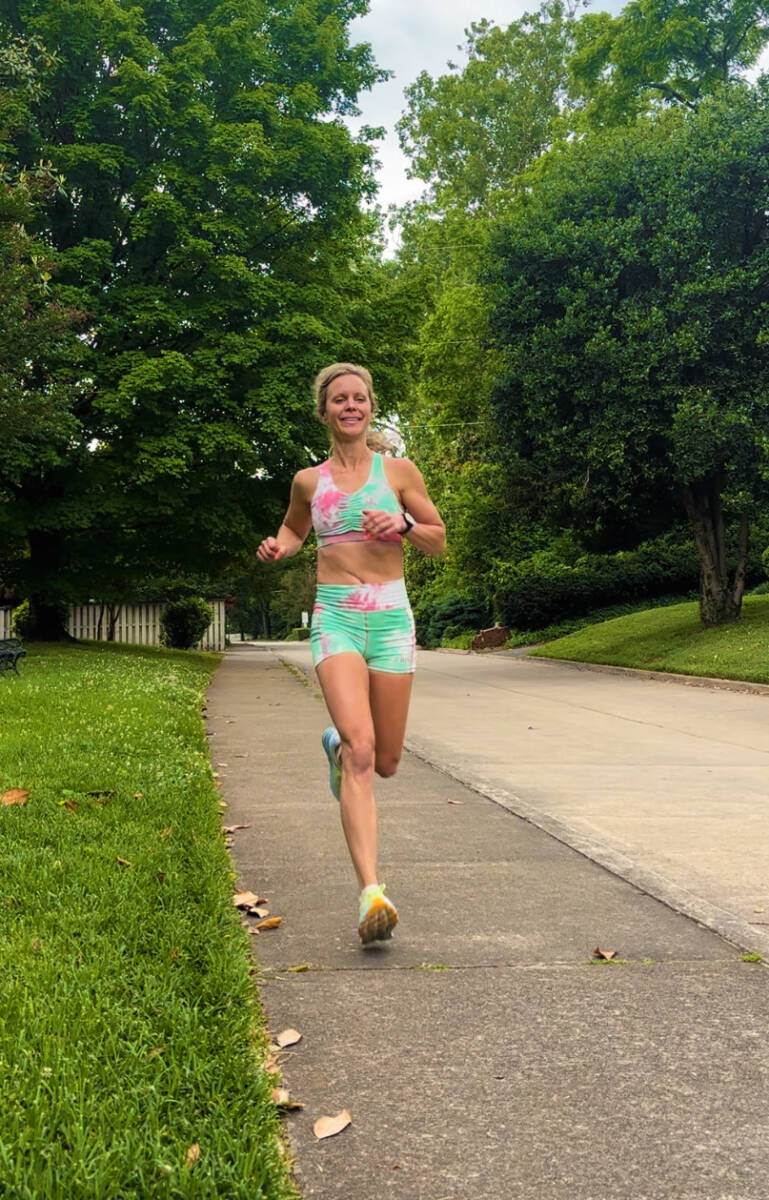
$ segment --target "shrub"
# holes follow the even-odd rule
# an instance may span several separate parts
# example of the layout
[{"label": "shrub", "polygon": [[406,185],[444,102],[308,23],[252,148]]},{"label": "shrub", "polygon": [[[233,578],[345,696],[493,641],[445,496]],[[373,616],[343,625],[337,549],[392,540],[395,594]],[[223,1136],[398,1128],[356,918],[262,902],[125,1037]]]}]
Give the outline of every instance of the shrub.
[{"label": "shrub", "polygon": [[437,601],[429,595],[419,602],[414,609],[417,640],[420,646],[428,649],[440,645],[444,637],[452,638],[466,632],[477,633],[479,629],[486,627],[492,623],[490,606],[481,596],[450,594]]},{"label": "shrub", "polygon": [[212,607],[200,597],[187,597],[189,598],[172,601],[167,604],[161,618],[162,644],[175,649],[190,649],[198,643],[213,619],[214,613]]},{"label": "shrub", "polygon": [[282,640],[291,642],[308,640],[310,636],[310,629],[307,627],[296,627],[289,630]]},{"label": "shrub", "polygon": [[13,611],[11,623],[12,633],[17,637],[22,639],[28,636],[31,626],[30,608],[29,601],[25,600]]},{"label": "shrub", "polygon": [[[495,602],[500,621],[516,629],[537,630],[609,605],[632,603],[668,594],[685,595],[699,588],[699,562],[694,545],[661,537],[636,549],[611,555],[584,555],[571,565],[561,562],[545,551],[517,564],[499,564],[496,573]],[[754,555],[748,565],[747,582],[758,582],[762,574],[758,556]]]}]

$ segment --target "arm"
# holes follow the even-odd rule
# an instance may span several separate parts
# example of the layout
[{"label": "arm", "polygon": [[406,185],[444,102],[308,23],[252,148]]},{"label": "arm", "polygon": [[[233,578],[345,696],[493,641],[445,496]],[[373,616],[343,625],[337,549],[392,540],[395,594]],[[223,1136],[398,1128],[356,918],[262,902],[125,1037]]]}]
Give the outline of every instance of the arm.
[{"label": "arm", "polygon": [[292,483],[290,500],[288,509],[276,537],[267,537],[261,543],[256,552],[257,559],[265,563],[274,562],[295,555],[302,546],[310,530],[312,523],[309,496],[305,485],[308,472],[302,471],[295,476]]},{"label": "arm", "polygon": [[444,552],[446,545],[446,537],[445,526],[435,506],[429,496],[422,476],[417,467],[409,460],[401,460],[401,465],[404,472],[404,481],[400,489],[400,497],[404,508],[413,518],[416,523],[405,536],[409,542],[422,552],[430,556],[437,556]]},{"label": "arm", "polygon": [[428,494],[421,473],[409,459],[388,460],[386,469],[389,480],[404,509],[408,511],[416,523],[410,531],[404,532],[404,521],[402,515],[376,510],[364,510],[363,529],[377,537],[400,532],[418,549],[431,556],[440,555],[445,548],[445,526]]}]

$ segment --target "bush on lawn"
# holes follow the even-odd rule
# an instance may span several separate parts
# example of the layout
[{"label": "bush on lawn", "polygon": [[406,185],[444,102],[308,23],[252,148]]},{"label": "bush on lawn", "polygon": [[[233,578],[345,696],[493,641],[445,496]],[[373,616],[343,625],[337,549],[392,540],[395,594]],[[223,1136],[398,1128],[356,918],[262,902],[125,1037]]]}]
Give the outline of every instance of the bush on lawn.
[{"label": "bush on lawn", "polygon": [[161,618],[161,633],[163,645],[175,649],[191,649],[200,641],[213,619],[214,615],[213,608],[206,601],[199,597],[189,597],[170,602],[165,608]]}]

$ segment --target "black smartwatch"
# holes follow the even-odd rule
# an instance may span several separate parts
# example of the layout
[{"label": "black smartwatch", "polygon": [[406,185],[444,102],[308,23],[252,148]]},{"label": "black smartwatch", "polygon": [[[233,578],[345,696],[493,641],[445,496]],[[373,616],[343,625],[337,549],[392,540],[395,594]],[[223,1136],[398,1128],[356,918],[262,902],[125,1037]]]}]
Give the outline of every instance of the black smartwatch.
[{"label": "black smartwatch", "polygon": [[403,510],[402,515],[404,520],[405,526],[401,531],[401,536],[407,536],[416,524],[414,518],[407,512]]}]

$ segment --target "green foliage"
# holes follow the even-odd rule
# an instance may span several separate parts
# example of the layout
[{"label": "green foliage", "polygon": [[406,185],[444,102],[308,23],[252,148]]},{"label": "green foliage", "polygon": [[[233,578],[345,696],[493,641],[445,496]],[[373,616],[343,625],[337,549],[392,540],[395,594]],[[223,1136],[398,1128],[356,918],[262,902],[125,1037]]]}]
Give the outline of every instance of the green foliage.
[{"label": "green foliage", "polygon": [[303,627],[299,626],[289,630],[282,639],[287,642],[295,642],[309,640],[310,635],[310,631],[308,627]]},{"label": "green foliage", "polygon": [[488,603],[479,595],[463,595],[449,594],[439,599],[429,593],[419,598],[414,607],[414,613],[417,641],[420,646],[427,649],[440,645],[444,639],[450,639],[468,631],[475,632],[491,624],[491,612]]},{"label": "green foliage", "polygon": [[25,600],[13,610],[11,624],[14,635],[20,638],[24,638],[28,637],[31,629],[30,608],[29,601]]},{"label": "green foliage", "polygon": [[755,65],[769,37],[769,5],[763,0],[729,0],[725,3],[715,3],[711,0],[631,0],[616,17],[606,12],[588,12],[573,24],[575,47],[569,61],[569,90],[575,100],[582,103],[588,124],[609,126],[635,118],[662,103],[694,108],[706,96],[741,77]]},{"label": "green foliage", "polygon": [[203,599],[196,596],[169,602],[163,611],[160,622],[163,644],[170,648],[182,650],[189,650],[198,643],[211,623],[214,615],[213,608]]},{"label": "green foliage", "polygon": [[697,589],[699,578],[699,566],[694,546],[659,539],[634,551],[621,552],[615,555],[585,555],[572,564],[563,563],[552,551],[544,551],[520,563],[499,563],[496,575],[495,605],[501,623],[523,630],[537,630],[608,605],[627,602],[636,603],[643,599],[670,593],[686,594]]},{"label": "green foliage", "polygon": [[[290,0],[266,7],[256,0],[159,5],[147,0],[126,6],[106,0],[17,2],[4,6],[11,27],[57,50],[29,107],[32,120],[12,131],[7,162],[27,173],[42,157],[63,181],[35,221],[57,267],[49,286],[52,302],[88,315],[83,332],[59,357],[46,353],[38,361],[54,389],[67,387],[66,437],[55,440],[56,456],[35,452],[17,480],[13,506],[0,497],[0,572],[32,596],[101,594],[106,599],[122,599],[150,580],[197,571],[216,578],[277,522],[292,472],[323,447],[325,434],[313,416],[308,383],[325,360],[366,354],[375,319],[356,323],[368,295],[382,288],[372,241],[373,219],[362,213],[362,201],[372,192],[370,130],[354,139],[344,122],[359,92],[380,78],[367,45],[350,46],[348,25],[365,7],[363,0]],[[8,562],[5,548],[13,543],[20,551]]]},{"label": "green foliage", "polygon": [[412,173],[429,184],[438,206],[465,209],[496,202],[495,197],[523,167],[537,157],[553,139],[554,132],[562,123],[562,96],[570,25],[560,0],[547,0],[536,13],[526,15],[503,29],[485,20],[473,23],[468,33],[466,65],[434,79],[425,71],[405,91],[409,108],[398,124],[402,149],[410,156]]},{"label": "green foliage", "polygon": [[[722,99],[703,102],[697,112],[669,111],[625,130],[589,137],[553,152],[534,174],[495,244],[491,270],[497,289],[493,326],[506,360],[495,398],[500,440],[507,446],[511,472],[524,463],[532,481],[532,509],[557,523],[571,527],[596,548],[627,547],[667,526],[683,499],[695,529],[703,572],[720,573],[726,589],[724,520],[746,524],[769,503],[769,354],[765,332],[769,258],[764,182],[769,165],[769,97],[738,86]],[[741,597],[741,549],[730,599]]]}]

